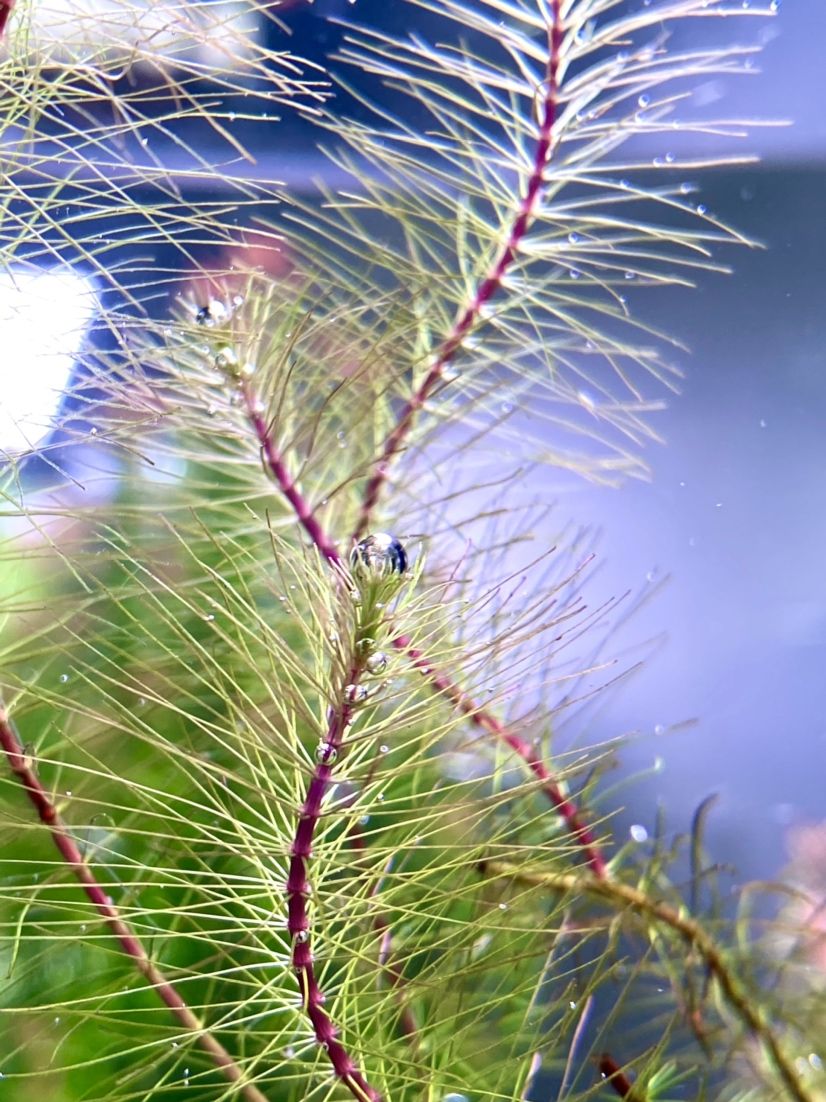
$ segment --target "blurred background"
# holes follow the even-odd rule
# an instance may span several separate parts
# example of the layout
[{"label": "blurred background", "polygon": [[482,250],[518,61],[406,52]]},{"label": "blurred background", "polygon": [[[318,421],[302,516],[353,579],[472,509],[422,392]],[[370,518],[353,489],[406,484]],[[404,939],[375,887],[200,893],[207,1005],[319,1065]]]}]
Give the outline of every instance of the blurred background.
[{"label": "blurred background", "polygon": [[[685,343],[683,394],[657,422],[668,444],[649,453],[652,480],[614,490],[544,479],[537,492],[559,495],[564,515],[600,530],[600,566],[590,603],[628,589],[643,590],[670,576],[667,586],[624,627],[619,646],[664,633],[667,638],[654,657],[612,700],[601,736],[636,732],[624,761],[630,772],[662,759],[664,767],[644,781],[621,830],[651,824],[659,800],[667,807],[671,827],[684,827],[701,798],[720,793],[710,832],[713,852],[748,876],[773,876],[826,816],[826,277],[826,71],[821,54],[826,35],[824,0],[786,0],[776,18],[737,29],[764,47],[746,78],[710,80],[696,90],[696,111],[762,120],[792,120],[789,126],[757,127],[743,143],[742,153],[759,153],[761,165],[705,173],[699,198],[713,212],[763,244],[728,256],[734,275],[701,277],[697,290],[628,291],[632,309]],[[64,249],[61,273],[0,281],[0,323],[17,370],[4,372],[0,400],[0,448],[33,450],[48,440],[58,390],[72,372],[73,354],[96,308],[97,291],[80,261]],[[425,29],[429,17],[411,7],[373,0],[283,3],[274,13],[283,23],[262,20],[257,32],[274,50],[288,44],[296,53],[319,61],[335,51],[343,31],[337,19]],[[256,150],[261,178],[278,178],[297,191],[312,191],[315,177],[335,184],[335,175],[315,148],[318,133],[298,116],[283,111],[284,120],[238,118],[236,135]],[[66,13],[54,2],[43,9],[41,41],[57,49],[67,32]],[[700,20],[680,30],[686,40],[730,33],[719,21]],[[166,165],[179,163],[181,147],[152,136],[151,155]],[[218,178],[184,192],[185,202],[222,194]],[[72,23],[72,34],[93,33],[95,5],[89,0],[89,28]],[[205,128],[198,152],[208,163],[211,135]],[[172,57],[182,43],[173,33],[166,47]],[[227,2],[227,18],[246,16]],[[162,264],[165,254],[155,249],[148,261]]]}]

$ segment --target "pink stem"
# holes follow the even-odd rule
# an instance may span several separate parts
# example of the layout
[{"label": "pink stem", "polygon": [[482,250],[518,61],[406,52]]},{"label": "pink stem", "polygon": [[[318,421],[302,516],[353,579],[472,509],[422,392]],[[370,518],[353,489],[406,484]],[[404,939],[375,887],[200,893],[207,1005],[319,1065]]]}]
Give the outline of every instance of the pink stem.
[{"label": "pink stem", "polygon": [[586,863],[596,877],[604,880],[607,876],[607,865],[600,846],[591,829],[582,819],[579,809],[565,794],[530,744],[510,730],[490,712],[480,707],[447,676],[435,670],[422,652],[412,646],[408,636],[399,636],[393,640],[393,646],[407,655],[413,666],[429,679],[436,689],[449,700],[477,726],[487,731],[512,749],[526,764],[531,771],[542,783],[542,789],[565,823],[570,833],[583,852]]},{"label": "pink stem", "polygon": [[[330,708],[327,732],[300,811],[292,848],[286,889],[288,898],[288,927],[292,940],[292,964],[299,982],[303,1008],[311,1023],[316,1039],[324,1047],[336,1075],[359,1102],[381,1102],[381,1097],[369,1084],[337,1037],[337,1030],[324,1007],[325,998],[315,972],[307,902],[311,887],[308,877],[308,868],[315,832],[320,818],[323,799],[331,782],[334,763],[342,749],[345,731],[352,719],[353,706],[346,698],[343,703]],[[346,680],[347,687],[357,688],[363,668],[354,663]]]},{"label": "pink stem", "polygon": [[49,831],[56,847],[82,887],[87,896],[114,935],[124,952],[133,959],[135,966],[153,988],[183,1028],[197,1037],[198,1042],[230,1082],[241,1084],[240,1090],[247,1102],[267,1102],[266,1096],[255,1086],[244,1082],[244,1074],[227,1050],[208,1032],[171,983],[150,959],[141,941],[123,920],[86,861],[38,776],[5,711],[0,705],[0,745],[5,753],[11,770],[16,775],[41,822]]},{"label": "pink stem", "polygon": [[538,135],[532,171],[505,245],[479,284],[470,302],[458,316],[450,332],[439,347],[434,361],[422,382],[405,404],[394,427],[387,437],[374,472],[366,484],[354,539],[363,536],[369,527],[373,511],[394,459],[401,449],[416,415],[423,406],[478,319],[482,309],[496,294],[516,256],[521,242],[529,227],[541,192],[545,171],[551,157],[553,133],[559,106],[559,58],[562,39],[561,0],[552,0],[552,24],[549,30],[549,52],[543,113]]}]

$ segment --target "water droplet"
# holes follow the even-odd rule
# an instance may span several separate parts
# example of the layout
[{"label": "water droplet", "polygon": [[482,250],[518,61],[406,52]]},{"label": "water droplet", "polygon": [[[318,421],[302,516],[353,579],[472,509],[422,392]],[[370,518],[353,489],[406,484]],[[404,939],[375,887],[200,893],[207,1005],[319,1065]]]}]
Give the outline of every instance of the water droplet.
[{"label": "water droplet", "polygon": [[702,203],[697,205],[696,210],[698,214],[702,216],[706,214],[708,210],[707,205]]},{"label": "water droplet", "polygon": [[358,820],[360,825],[365,826],[369,824],[370,820],[370,814],[366,814],[362,816]]},{"label": "water droplet", "polygon": [[368,691],[366,687],[362,685],[350,684],[345,687],[344,693],[345,701],[350,704],[357,705],[364,703],[368,696]]},{"label": "water droplet", "polygon": [[296,1051],[293,1046],[286,1046],[283,1051],[285,1058],[291,1059],[295,1057]]},{"label": "water droplet", "polygon": [[384,672],[387,666],[387,656],[382,652],[377,652],[369,656],[366,662],[366,667],[369,673],[376,675]]},{"label": "water droplet", "polygon": [[69,675],[64,673],[59,676],[59,683],[64,684],[69,681]]},{"label": "water droplet", "polygon": [[759,423],[759,427],[764,430],[767,426],[767,422],[764,418],[760,418]]},{"label": "water droplet", "polygon": [[222,345],[216,352],[214,359],[215,366],[221,370],[225,370],[235,366],[237,363],[237,357],[233,348],[228,345]]},{"label": "water droplet", "polygon": [[570,244],[575,245],[583,242],[584,240],[583,235],[577,232],[573,231],[568,234],[568,240]]},{"label": "water droplet", "polygon": [[696,189],[696,185],[690,182],[686,181],[680,184],[680,190],[681,194],[686,195],[693,193]]},{"label": "water droplet", "polygon": [[665,731],[665,726],[661,723],[657,723],[654,727],[654,735],[662,735]]},{"label": "water droplet", "polygon": [[498,909],[501,911],[507,911],[508,907],[507,903],[503,902],[498,903]]},{"label": "water droplet", "polygon": [[390,748],[387,744],[381,744],[379,748],[381,753],[384,754],[388,753]]},{"label": "water droplet", "polygon": [[443,1096],[442,1102],[469,1102],[468,1096],[460,1093],[451,1092]]},{"label": "water droplet", "polygon": [[90,429],[90,435],[94,436],[97,435],[98,431],[97,427],[93,425]]},{"label": "water droplet", "polygon": [[823,1062],[820,1056],[813,1052],[808,1054],[808,1061],[811,1068],[817,1071],[823,1071]]},{"label": "water droplet", "polygon": [[189,1086],[190,1073],[190,1069],[187,1067],[183,1069],[183,1081],[185,1086]]},{"label": "water droplet", "polygon": [[306,944],[309,940],[310,934],[308,929],[302,929],[297,931],[294,939],[297,944]]},{"label": "water droplet", "polygon": [[321,740],[316,747],[315,758],[317,763],[323,765],[333,765],[337,759],[337,749],[329,743]]},{"label": "water droplet", "polygon": [[442,370],[441,376],[443,380],[448,383],[457,381],[461,376],[461,372],[453,367],[447,367]]},{"label": "water droplet", "polygon": [[377,796],[378,803],[379,802],[384,802],[385,798],[385,794],[380,792]]},{"label": "water droplet", "polygon": [[650,105],[651,99],[650,95],[646,94],[641,94],[638,98],[638,104],[642,109]]},{"label": "water droplet", "polygon": [[636,273],[632,271],[625,271],[624,276],[625,280],[632,280],[636,278]]},{"label": "water droplet", "polygon": [[665,156],[665,162],[668,164],[672,164],[675,162],[676,158],[675,154],[671,152],[667,152]]},{"label": "water droplet", "polygon": [[215,613],[208,613],[203,616],[203,620],[207,622],[211,622],[215,620]]},{"label": "water droplet", "polygon": [[246,378],[250,378],[255,374],[256,366],[252,361],[247,361],[240,367],[240,374]]},{"label": "water droplet", "polygon": [[648,838],[648,833],[646,828],[641,824],[633,824],[629,829],[629,834],[634,841],[638,843],[644,843]]}]

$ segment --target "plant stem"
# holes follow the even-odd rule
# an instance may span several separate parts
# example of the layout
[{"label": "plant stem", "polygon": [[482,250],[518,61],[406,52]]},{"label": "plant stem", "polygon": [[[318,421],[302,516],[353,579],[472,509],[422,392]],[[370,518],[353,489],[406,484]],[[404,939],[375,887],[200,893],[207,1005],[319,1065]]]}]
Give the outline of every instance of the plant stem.
[{"label": "plant stem", "polygon": [[246,379],[238,385],[247,418],[257,437],[264,463],[293,509],[297,518],[308,534],[313,544],[324,557],[333,564],[339,564],[341,560],[335,545],[330,539],[289,473],[283,458],[277,447],[269,426],[259,409],[256,395]]},{"label": "plant stem", "polygon": [[312,889],[307,875],[315,832],[321,813],[322,802],[331,782],[334,762],[343,748],[345,732],[353,717],[353,703],[347,694],[357,689],[363,672],[363,660],[354,659],[344,684],[341,701],[330,706],[327,731],[324,742],[320,744],[315,767],[300,809],[292,848],[286,889],[288,898],[288,929],[292,939],[292,964],[298,978],[303,1008],[311,1023],[316,1039],[325,1049],[336,1075],[359,1102],[381,1102],[381,1097],[369,1084],[337,1037],[337,1030],[324,1006],[324,995],[320,988],[315,971],[307,899]]},{"label": "plant stem", "polygon": [[597,1064],[601,1074],[606,1081],[619,1096],[634,1102],[642,1102],[636,1090],[634,1085],[614,1058],[609,1053],[602,1053],[599,1058]]},{"label": "plant stem", "polygon": [[567,873],[525,869],[503,861],[484,861],[479,868],[484,874],[549,888],[561,892],[578,894],[587,893],[628,908],[644,918],[652,919],[670,928],[703,958],[725,1001],[760,1045],[773,1068],[795,1102],[816,1102],[800,1081],[793,1063],[783,1051],[770,1025],[753,1006],[750,995],[726,963],[720,948],[699,922],[666,903],[653,899],[642,891],[613,879]]},{"label": "plant stem", "polygon": [[3,36],[9,16],[10,16],[15,4],[15,0],[0,0],[0,38]]},{"label": "plant stem", "polygon": [[484,307],[497,293],[518,252],[520,244],[530,226],[541,193],[544,175],[552,153],[553,134],[559,107],[559,62],[562,39],[561,0],[551,0],[551,22],[548,32],[548,56],[542,117],[538,132],[532,170],[504,246],[476,288],[470,301],[459,314],[450,331],[438,348],[435,357],[425,377],[403,407],[394,427],[387,436],[373,474],[366,483],[354,538],[362,537],[370,526],[373,512],[393,461],[401,450],[417,415],[436,386],[443,378],[445,369],[451,362],[478,320]]},{"label": "plant stem", "polygon": [[436,689],[447,698],[476,725],[502,741],[518,755],[542,784],[542,789],[565,823],[569,832],[582,851],[587,865],[596,878],[603,879],[608,875],[607,864],[599,844],[591,829],[582,819],[580,810],[564,793],[532,746],[508,728],[490,712],[478,705],[446,675],[436,670],[420,650],[412,646],[408,636],[393,638],[393,646],[407,654],[413,666],[429,679]]},{"label": "plant stem", "polygon": [[[581,811],[564,793],[534,749],[488,710],[481,706],[459,688],[451,678],[437,670],[420,650],[413,647],[408,636],[399,636],[391,641],[394,648],[406,654],[416,668],[426,676],[431,684],[465,714],[471,722],[503,742],[524,761],[528,768],[542,783],[542,789],[565,823],[572,837],[582,851],[587,865],[597,878],[607,877],[607,864],[600,844],[582,817]],[[258,410],[258,398],[248,380],[242,380],[239,389],[247,418],[257,437],[265,465],[279,488],[292,506],[299,520],[316,548],[332,565],[342,565],[342,559],[335,545],[290,476],[267,421]]]},{"label": "plant stem", "polygon": [[81,852],[36,772],[4,708],[0,705],[0,743],[13,773],[18,779],[41,822],[48,830],[57,849],[97,911],[114,935],[121,947],[183,1028],[195,1036],[199,1044],[230,1082],[237,1084],[246,1102],[267,1102],[266,1096],[254,1085],[245,1081],[246,1075],[233,1058],[215,1037],[207,1031],[197,1016],[187,1005],[173,984],[151,960],[143,944],[122,918]]}]

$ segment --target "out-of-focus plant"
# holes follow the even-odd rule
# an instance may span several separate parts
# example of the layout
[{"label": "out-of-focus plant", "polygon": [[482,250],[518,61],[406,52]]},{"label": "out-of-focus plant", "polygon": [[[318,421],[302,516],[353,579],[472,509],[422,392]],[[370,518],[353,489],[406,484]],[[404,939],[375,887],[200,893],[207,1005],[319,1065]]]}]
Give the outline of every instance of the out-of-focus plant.
[{"label": "out-of-focus plant", "polygon": [[[589,704],[622,669],[602,657],[614,607],[588,607],[588,547],[522,493],[522,469],[531,462],[609,482],[645,472],[638,450],[655,435],[649,417],[673,381],[660,338],[631,316],[624,288],[688,281],[734,233],[694,204],[685,176],[708,164],[650,150],[694,130],[727,139],[739,126],[684,117],[691,85],[748,63],[750,49],[673,45],[671,24],[740,14],[720,0],[658,0],[636,8],[614,0],[427,0],[409,4],[410,35],[348,26],[338,63],[353,109],[337,108],[326,75],[256,37],[269,6],[113,4],[96,10],[16,8],[6,30],[3,82],[5,197],[0,245],[12,287],[45,270],[76,271],[95,289],[96,311],[55,425],[36,449],[29,414],[4,459],[0,572],[2,781],[3,1097],[54,1099],[385,1099],[786,1098],[812,1102],[822,1090],[810,1029],[819,996],[795,962],[749,915],[720,908],[698,814],[688,843],[612,844],[610,796],[599,785],[614,745],[586,749]],[[243,145],[271,133],[273,103],[321,126],[337,182],[312,201],[283,194]],[[2,385],[25,382],[24,347]],[[668,877],[686,848],[687,888]]]}]

